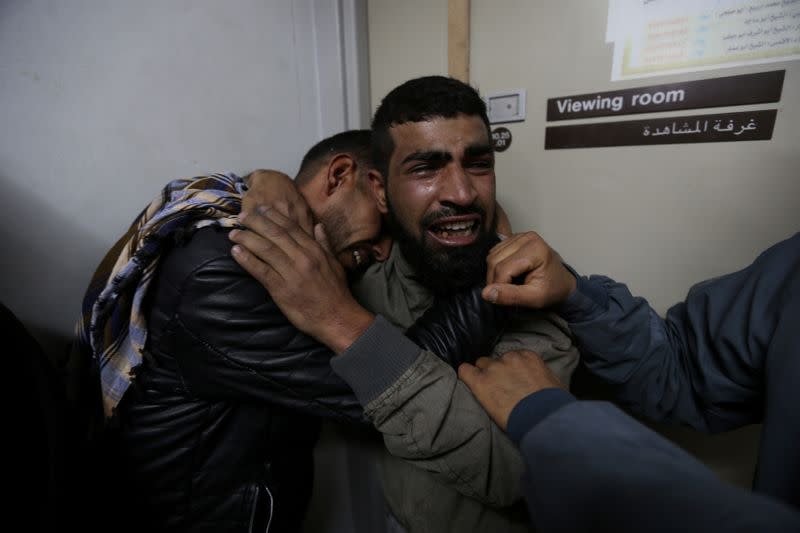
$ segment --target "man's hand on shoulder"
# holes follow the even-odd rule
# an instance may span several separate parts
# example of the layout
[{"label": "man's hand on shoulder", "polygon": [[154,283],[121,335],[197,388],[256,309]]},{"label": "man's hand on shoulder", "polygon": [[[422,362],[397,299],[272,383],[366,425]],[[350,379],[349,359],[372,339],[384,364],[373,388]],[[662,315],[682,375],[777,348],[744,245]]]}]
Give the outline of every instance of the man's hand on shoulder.
[{"label": "man's hand on shoulder", "polygon": [[522,399],[535,392],[548,388],[565,388],[558,379],[549,369],[539,355],[529,350],[520,350],[505,353],[498,360],[484,357],[477,360],[474,366],[468,363],[461,364],[458,370],[458,376],[470,389],[478,401],[503,431],[507,429],[508,419],[513,409]]},{"label": "man's hand on shoulder", "polygon": [[245,213],[241,221],[248,230],[233,230],[229,236],[236,244],[231,251],[234,259],[266,288],[275,302],[289,321],[302,331],[314,337],[337,353],[345,351],[372,323],[374,316],[359,305],[351,295],[343,268],[330,252],[322,226],[318,225],[314,228],[315,238],[307,234],[301,227],[274,208],[268,208],[259,213]]},{"label": "man's hand on shoulder", "polygon": [[242,213],[256,212],[258,205],[269,205],[273,206],[286,216],[294,221],[310,235],[313,230],[313,215],[305,199],[299,192],[293,180],[287,175],[279,171],[259,169],[252,172],[246,177],[248,189],[242,199]]},{"label": "man's hand on shoulder", "polygon": [[[577,282],[574,276],[565,268],[559,255],[535,232],[527,232],[514,235],[496,245],[487,256],[487,284],[482,294],[486,300],[499,305],[514,305],[535,308],[548,307],[562,302],[575,290]],[[523,278],[522,284],[515,284],[511,281],[517,278]]]}]

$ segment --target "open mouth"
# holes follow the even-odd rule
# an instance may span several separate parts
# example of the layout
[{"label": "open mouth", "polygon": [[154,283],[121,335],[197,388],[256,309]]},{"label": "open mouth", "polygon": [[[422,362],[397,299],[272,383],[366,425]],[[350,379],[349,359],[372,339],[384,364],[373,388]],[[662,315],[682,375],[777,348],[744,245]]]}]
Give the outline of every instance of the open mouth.
[{"label": "open mouth", "polygon": [[461,246],[473,243],[477,237],[481,220],[480,216],[474,215],[463,217],[449,217],[438,221],[428,226],[427,230],[429,234],[443,245],[452,246]]}]

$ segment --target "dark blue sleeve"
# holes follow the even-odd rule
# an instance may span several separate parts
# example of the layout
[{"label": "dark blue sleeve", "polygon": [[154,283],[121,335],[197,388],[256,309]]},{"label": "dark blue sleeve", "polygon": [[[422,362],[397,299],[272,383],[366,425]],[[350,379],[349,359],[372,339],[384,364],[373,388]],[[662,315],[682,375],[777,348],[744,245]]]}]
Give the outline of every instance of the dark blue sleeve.
[{"label": "dark blue sleeve", "polygon": [[624,285],[605,277],[578,278],[578,288],[558,310],[567,321],[578,342],[585,363],[590,372],[612,385],[616,399],[632,410],[650,419],[684,423],[706,432],[722,431],[760,421],[763,415],[764,360],[777,323],[787,305],[788,286],[800,276],[800,233],[766,251],[752,264],[743,270],[698,284],[691,289],[685,301],[672,307],[664,320],[642,298],[634,297]]},{"label": "dark blue sleeve", "polygon": [[533,521],[540,531],[580,532],[591,531],[635,532],[712,531],[800,531],[800,515],[794,509],[760,495],[725,484],[696,459],[608,403],[567,401],[544,418],[533,423],[524,434],[520,447],[528,468],[523,480],[523,488]]}]

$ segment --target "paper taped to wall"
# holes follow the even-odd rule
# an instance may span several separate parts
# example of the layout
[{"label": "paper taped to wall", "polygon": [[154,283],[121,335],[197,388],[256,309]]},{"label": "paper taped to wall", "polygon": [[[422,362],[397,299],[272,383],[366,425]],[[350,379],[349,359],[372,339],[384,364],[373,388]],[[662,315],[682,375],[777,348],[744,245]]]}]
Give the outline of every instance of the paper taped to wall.
[{"label": "paper taped to wall", "polygon": [[770,62],[800,59],[800,0],[609,0],[606,41],[615,44],[611,77],[612,81]]}]

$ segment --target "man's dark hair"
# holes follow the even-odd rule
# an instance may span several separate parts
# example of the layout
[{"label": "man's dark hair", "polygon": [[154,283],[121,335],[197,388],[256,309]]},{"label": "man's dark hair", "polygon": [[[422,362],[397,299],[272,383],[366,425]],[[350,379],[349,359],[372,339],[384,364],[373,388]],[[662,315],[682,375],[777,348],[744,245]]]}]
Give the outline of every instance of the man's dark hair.
[{"label": "man's dark hair", "polygon": [[488,134],[490,129],[485,103],[474,88],[458,80],[442,76],[427,76],[407,81],[389,92],[383,99],[376,112],[371,125],[373,146],[372,153],[372,162],[385,179],[388,177],[388,164],[394,149],[394,144],[389,130],[392,126],[410,122],[420,122],[439,117],[452,119],[458,115],[479,116],[486,126]]},{"label": "man's dark hair", "polygon": [[321,165],[329,160],[332,156],[343,153],[347,153],[353,156],[358,164],[365,168],[371,168],[371,130],[349,130],[324,139],[312,147],[305,155],[295,178],[296,186],[302,186],[313,178]]}]

